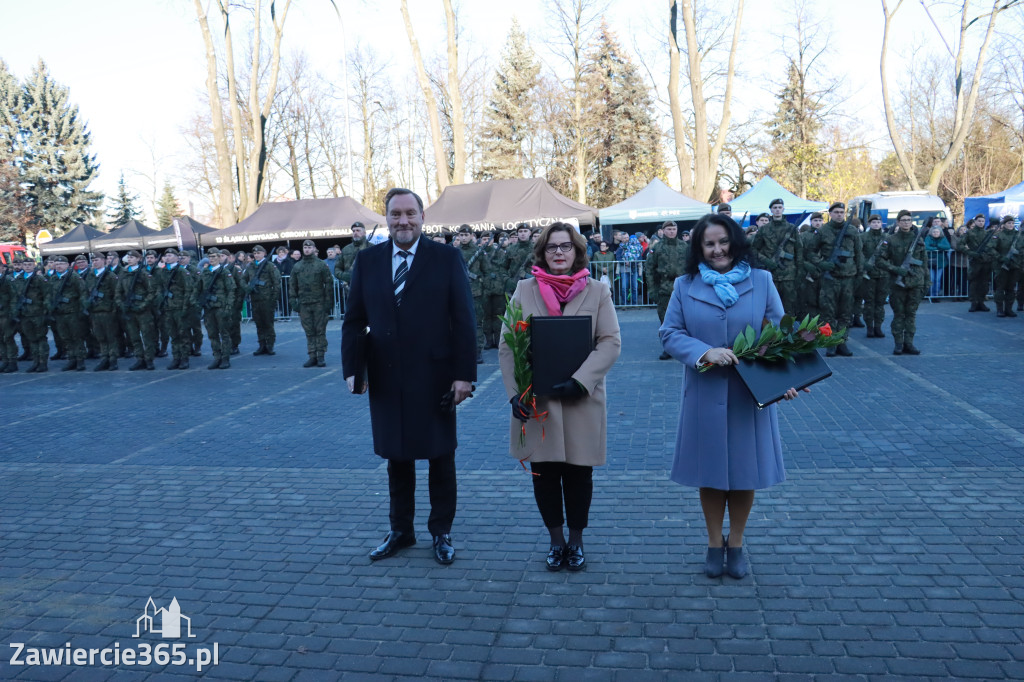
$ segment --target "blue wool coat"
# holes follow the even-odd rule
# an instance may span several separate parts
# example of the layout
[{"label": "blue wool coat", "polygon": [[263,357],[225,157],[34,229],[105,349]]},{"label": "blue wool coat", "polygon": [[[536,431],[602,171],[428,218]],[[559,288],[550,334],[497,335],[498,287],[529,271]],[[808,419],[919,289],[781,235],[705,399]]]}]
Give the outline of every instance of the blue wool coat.
[{"label": "blue wool coat", "polygon": [[769,273],[755,268],[748,279],[735,285],[739,298],[732,307],[726,308],[713,289],[698,277],[684,276],[676,280],[660,333],[665,350],[685,365],[680,418],[671,479],[683,485],[728,490],[749,490],[766,488],[785,480],[776,404],[760,410],[733,367],[715,367],[702,374],[697,371],[696,362],[711,347],[731,347],[734,340],[749,324],[759,331],[765,318],[778,325],[783,315],[782,303]]}]

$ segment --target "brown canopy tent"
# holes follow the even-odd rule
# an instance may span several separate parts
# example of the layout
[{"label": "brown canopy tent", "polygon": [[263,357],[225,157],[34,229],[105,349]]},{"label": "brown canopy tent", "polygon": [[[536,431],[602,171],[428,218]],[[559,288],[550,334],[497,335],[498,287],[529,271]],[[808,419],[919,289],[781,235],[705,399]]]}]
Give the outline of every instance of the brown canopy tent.
[{"label": "brown canopy tent", "polygon": [[174,219],[172,225],[156,233],[146,239],[146,248],[154,249],[171,247],[187,249],[196,249],[198,244],[202,241],[202,235],[219,230],[201,223],[187,216]]},{"label": "brown canopy tent", "polygon": [[501,230],[514,230],[516,225],[522,222],[531,227],[545,227],[556,221],[576,220],[581,228],[593,228],[597,222],[597,210],[572,200],[558,193],[542,178],[496,180],[460,185],[449,186],[425,212],[424,233],[437,234],[456,231],[461,224],[469,224],[474,231]]},{"label": "brown canopy tent", "polygon": [[282,241],[344,237],[351,237],[351,226],[353,222],[362,222],[369,233],[377,225],[386,226],[385,217],[372,211],[349,197],[263,203],[252,215],[233,226],[216,231],[203,240],[205,246],[224,246],[262,242],[266,244]]},{"label": "brown canopy tent", "polygon": [[80,223],[60,237],[52,240],[40,246],[40,253],[44,256],[54,255],[85,254],[91,251],[91,241],[105,235],[105,233],[85,223]]},{"label": "brown canopy tent", "polygon": [[135,220],[131,220],[108,233],[94,239],[91,243],[93,250],[110,251],[125,251],[133,249],[141,250],[147,247],[147,239],[159,233]]}]

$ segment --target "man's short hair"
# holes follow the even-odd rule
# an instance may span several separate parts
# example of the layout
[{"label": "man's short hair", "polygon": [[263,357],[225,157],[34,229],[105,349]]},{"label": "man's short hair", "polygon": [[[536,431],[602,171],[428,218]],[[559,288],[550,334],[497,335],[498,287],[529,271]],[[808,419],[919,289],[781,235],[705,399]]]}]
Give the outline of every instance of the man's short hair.
[{"label": "man's short hair", "polygon": [[280,246],[275,249],[276,253],[289,253],[289,249],[285,246],[281,245],[283,246]]},{"label": "man's short hair", "polygon": [[393,197],[401,195],[412,195],[417,202],[421,213],[423,212],[424,208],[423,202],[420,196],[411,190],[404,188],[397,188],[397,187],[389,190],[386,195],[384,200],[385,210],[388,211],[390,201]]},{"label": "man's short hair", "polygon": [[783,205],[784,207],[784,201],[780,198],[776,198],[771,201],[769,205],[769,209],[773,208],[776,205]]},{"label": "man's short hair", "polygon": [[903,218],[904,217],[912,217],[912,213],[908,210],[904,209],[898,212],[897,217],[897,221]]}]

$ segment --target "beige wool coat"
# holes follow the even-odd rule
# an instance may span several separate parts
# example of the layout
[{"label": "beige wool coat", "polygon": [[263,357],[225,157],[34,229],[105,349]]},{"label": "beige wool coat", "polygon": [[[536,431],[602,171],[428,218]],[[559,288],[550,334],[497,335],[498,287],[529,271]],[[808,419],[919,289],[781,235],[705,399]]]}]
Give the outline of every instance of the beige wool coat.
[{"label": "beige wool coat", "polygon": [[[542,424],[532,418],[526,423],[526,446],[520,445],[521,422],[510,415],[510,454],[517,459],[533,462],[562,462],[584,466],[600,466],[606,463],[607,420],[605,378],[619,356],[621,349],[620,331],[609,287],[605,284],[589,277],[585,289],[565,305],[563,316],[591,315],[594,338],[594,350],[573,377],[588,390],[589,395],[573,402],[545,397],[537,397],[538,411],[549,413]],[[548,311],[541,297],[537,280],[530,279],[520,281],[512,298],[521,304],[524,316],[548,316]],[[499,362],[507,395],[510,399],[517,393],[514,378],[514,364],[511,350],[504,341],[504,328],[499,345]]]}]

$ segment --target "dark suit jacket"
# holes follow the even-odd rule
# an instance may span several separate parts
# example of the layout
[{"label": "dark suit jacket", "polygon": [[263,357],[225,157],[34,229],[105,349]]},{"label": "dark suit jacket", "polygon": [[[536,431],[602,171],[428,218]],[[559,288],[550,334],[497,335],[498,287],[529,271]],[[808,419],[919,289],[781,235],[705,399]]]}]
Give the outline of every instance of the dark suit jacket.
[{"label": "dark suit jacket", "polygon": [[[476,381],[476,346],[474,309],[466,269],[459,251],[421,237],[403,292],[401,306],[394,305],[391,240],[360,251],[355,261],[346,313],[342,327],[342,353],[343,375],[354,376],[365,361],[357,355],[362,347],[365,352],[374,449],[377,455],[390,460],[428,459],[453,453],[457,445],[455,413],[442,413],[439,402],[454,380]],[[357,336],[369,327],[365,345],[357,341]]]}]

